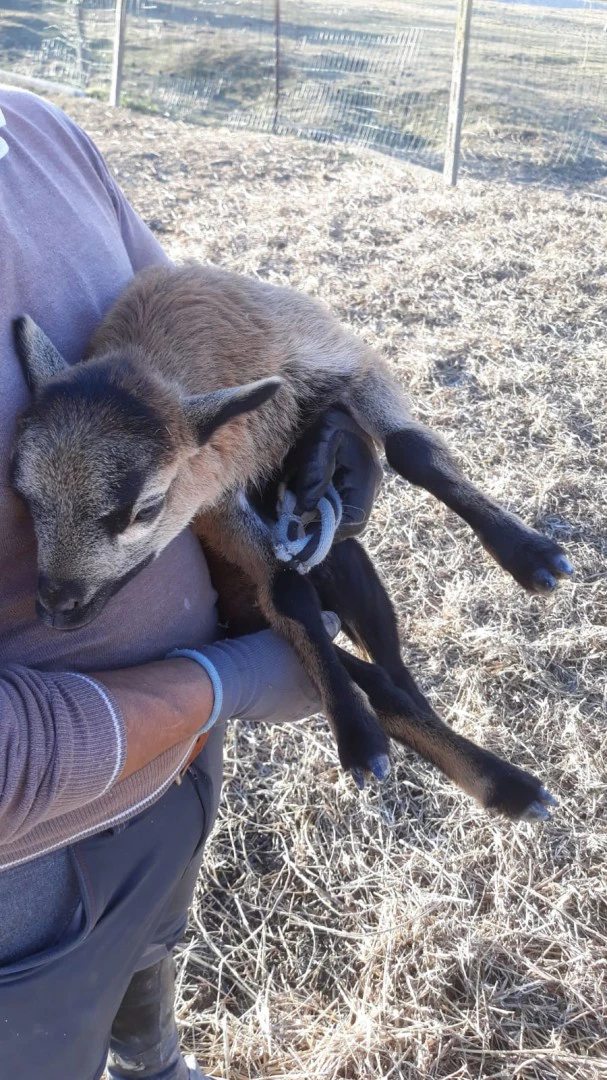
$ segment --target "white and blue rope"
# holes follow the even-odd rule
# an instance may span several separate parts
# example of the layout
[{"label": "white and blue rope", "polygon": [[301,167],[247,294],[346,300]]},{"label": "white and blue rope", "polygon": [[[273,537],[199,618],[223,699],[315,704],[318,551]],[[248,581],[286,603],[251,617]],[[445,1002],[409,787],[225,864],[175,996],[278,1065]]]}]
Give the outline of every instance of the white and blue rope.
[{"label": "white and blue rope", "polygon": [[295,514],[296,496],[285,485],[281,485],[277,509],[278,519],[272,531],[273,545],[276,556],[280,561],[293,564],[300,574],[306,574],[325,559],[330,550],[341,521],[343,512],[341,498],[333,485],[329,485],[314,511],[299,515]]}]

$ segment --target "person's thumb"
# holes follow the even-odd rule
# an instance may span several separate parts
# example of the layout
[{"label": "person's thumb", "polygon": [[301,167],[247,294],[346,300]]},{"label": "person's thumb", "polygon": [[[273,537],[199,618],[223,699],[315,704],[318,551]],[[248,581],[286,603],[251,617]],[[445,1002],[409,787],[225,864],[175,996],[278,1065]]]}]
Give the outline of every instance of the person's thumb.
[{"label": "person's thumb", "polygon": [[341,628],[341,623],[337,614],[331,611],[322,611],[322,617],[323,623],[329,636],[333,639],[337,636]]}]

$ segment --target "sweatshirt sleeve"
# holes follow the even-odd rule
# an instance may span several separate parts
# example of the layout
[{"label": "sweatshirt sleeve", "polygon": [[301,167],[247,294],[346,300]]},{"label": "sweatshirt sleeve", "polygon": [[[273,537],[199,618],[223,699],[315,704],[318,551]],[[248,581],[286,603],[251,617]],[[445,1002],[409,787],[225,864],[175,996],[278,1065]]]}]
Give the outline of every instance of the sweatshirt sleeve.
[{"label": "sweatshirt sleeve", "polygon": [[81,807],[103,795],[118,777],[124,765],[126,753],[126,734],[124,722],[117,704],[104,688],[89,676],[73,673],[43,673],[18,665],[10,665],[0,670],[0,842],[5,844],[17,839],[39,824]]}]

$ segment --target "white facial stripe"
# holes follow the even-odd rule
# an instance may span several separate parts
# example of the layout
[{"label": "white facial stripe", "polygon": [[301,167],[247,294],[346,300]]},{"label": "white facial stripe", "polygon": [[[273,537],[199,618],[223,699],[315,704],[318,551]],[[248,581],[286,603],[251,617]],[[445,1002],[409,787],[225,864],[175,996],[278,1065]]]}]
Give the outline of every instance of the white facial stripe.
[{"label": "white facial stripe", "polygon": [[128,547],[140,544],[142,540],[147,539],[148,535],[153,529],[160,519],[154,519],[154,521],[147,523],[133,523],[115,537],[115,542],[121,547]]},{"label": "white facial stripe", "polygon": [[143,509],[146,509],[164,500],[166,493],[164,490],[153,494],[145,495],[137,504],[135,508],[135,513]]}]

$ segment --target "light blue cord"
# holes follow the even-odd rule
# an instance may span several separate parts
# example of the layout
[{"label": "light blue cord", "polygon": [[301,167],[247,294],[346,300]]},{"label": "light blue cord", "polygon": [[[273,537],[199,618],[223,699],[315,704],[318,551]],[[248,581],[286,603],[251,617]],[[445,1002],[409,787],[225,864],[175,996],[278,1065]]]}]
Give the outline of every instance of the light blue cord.
[{"label": "light blue cord", "polygon": [[[297,570],[304,575],[326,558],[332,546],[336,532],[341,522],[343,510],[341,499],[334,486],[330,485],[326,490],[326,494],[320,499],[315,511],[301,516],[295,515],[296,496],[286,488],[282,490],[279,501],[279,513],[273,536],[275,554],[280,561],[287,562],[295,561],[308,544],[311,537],[305,530],[313,525],[317,526],[320,517],[320,530],[317,545],[303,561],[297,563]],[[299,534],[291,541],[288,536],[289,527],[294,524]]]},{"label": "light blue cord", "polygon": [[189,649],[175,649],[167,655],[167,659],[183,657],[193,660],[203,668],[208,675],[212,685],[214,694],[214,701],[212,713],[207,721],[197,734],[197,736],[204,734],[214,726],[220,716],[223,704],[223,689],[220,677],[214,665],[202,653]]}]

